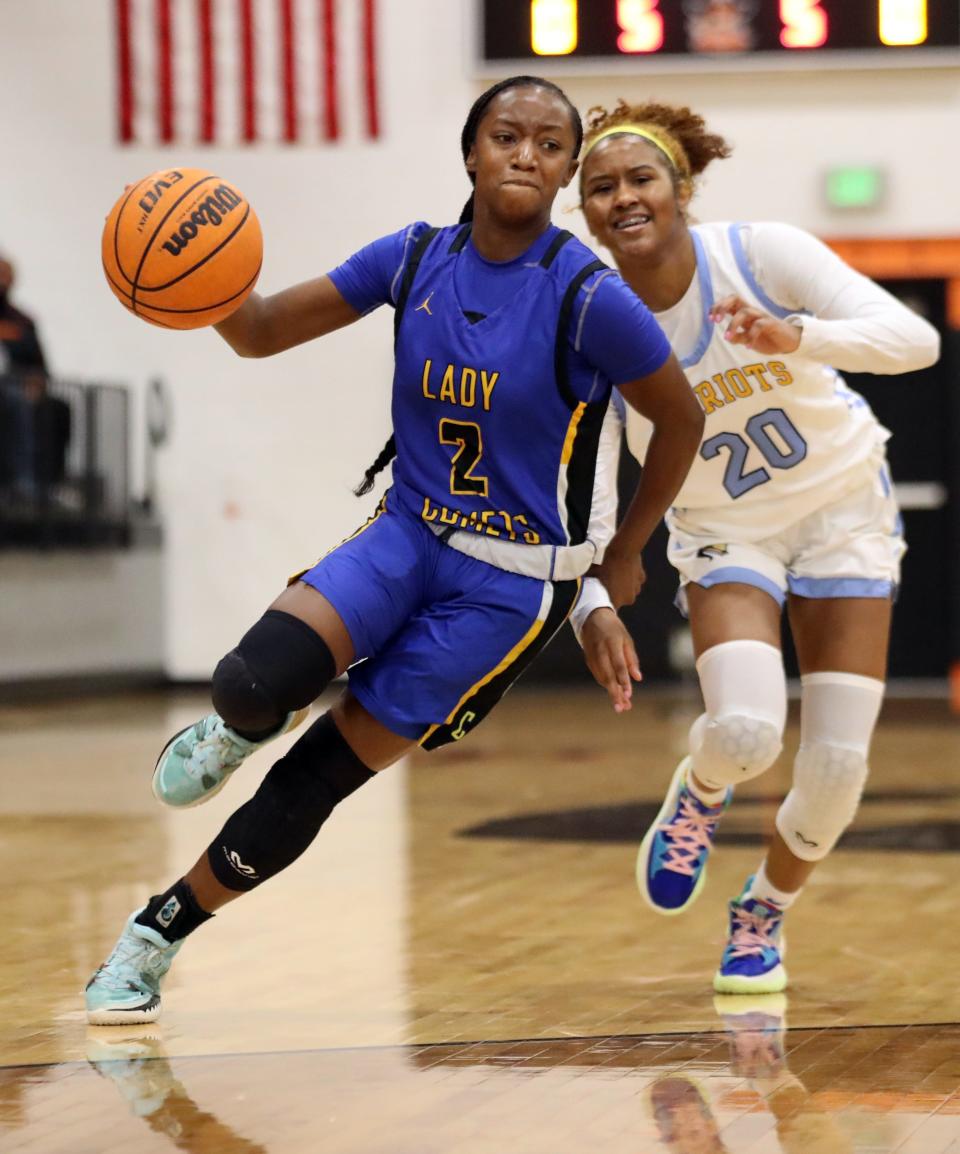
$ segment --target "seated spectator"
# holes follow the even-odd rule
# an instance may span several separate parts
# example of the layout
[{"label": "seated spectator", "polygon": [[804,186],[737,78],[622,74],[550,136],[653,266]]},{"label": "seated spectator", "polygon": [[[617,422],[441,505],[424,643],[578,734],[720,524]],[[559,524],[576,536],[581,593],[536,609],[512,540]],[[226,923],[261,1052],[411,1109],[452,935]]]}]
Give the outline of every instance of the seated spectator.
[{"label": "seated spectator", "polygon": [[15,278],[13,264],[0,256],[0,486],[10,487],[17,496],[32,498],[46,493],[50,486],[63,482],[71,424],[71,412],[66,402],[49,394],[47,365],[34,320],[11,303],[10,297]]},{"label": "seated spectator", "polygon": [[0,256],[0,376],[20,376],[40,374],[47,377],[47,366],[34,321],[26,314],[11,305],[10,296],[16,273],[9,261]]}]

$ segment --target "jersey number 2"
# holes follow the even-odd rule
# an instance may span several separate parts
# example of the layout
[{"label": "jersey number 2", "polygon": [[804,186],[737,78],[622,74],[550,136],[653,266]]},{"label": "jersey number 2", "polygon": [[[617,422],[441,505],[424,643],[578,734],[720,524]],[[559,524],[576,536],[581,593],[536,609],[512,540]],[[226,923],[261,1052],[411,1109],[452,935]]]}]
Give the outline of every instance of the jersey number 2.
[{"label": "jersey number 2", "polygon": [[482,454],[482,439],[480,426],[472,422],[463,422],[445,418],[439,423],[439,439],[443,445],[457,445],[458,449],[452,460],[450,487],[451,493],[457,495],[488,496],[488,478],[473,472]]},{"label": "jersey number 2", "polygon": [[[762,467],[746,472],[745,467],[751,443],[773,469],[792,469],[807,456],[807,444],[784,410],[777,408],[771,408],[755,415],[748,420],[745,429],[746,437],[732,432],[719,433],[704,442],[700,450],[701,457],[706,460],[715,459],[725,448],[730,454],[724,473],[723,484],[732,499],[737,499],[754,488],[771,480],[769,471]],[[769,434],[772,429],[778,435],[786,450]]]}]

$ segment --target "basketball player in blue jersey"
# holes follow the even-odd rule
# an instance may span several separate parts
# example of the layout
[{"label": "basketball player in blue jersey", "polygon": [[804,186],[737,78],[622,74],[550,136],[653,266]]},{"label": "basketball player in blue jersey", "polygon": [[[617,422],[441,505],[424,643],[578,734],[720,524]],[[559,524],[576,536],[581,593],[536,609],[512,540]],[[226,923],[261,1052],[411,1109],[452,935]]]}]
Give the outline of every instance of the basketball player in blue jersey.
[{"label": "basketball player in blue jersey", "polygon": [[[808,234],[784,224],[688,224],[694,178],[730,149],[688,108],[622,104],[612,113],[594,109],[581,174],[582,204],[590,231],[612,254],[626,280],[652,309],[675,349],[706,418],[703,443],[668,516],[669,557],[681,576],[679,603],[690,619],[705,710],[690,729],[689,752],[675,771],[662,808],[639,848],[636,879],[650,907],[663,914],[680,914],[699,896],[715,831],[735,785],[764,773],[780,753],[786,714],[786,685],[780,646],[780,613],[785,600],[802,673],[801,742],[794,763],[793,786],[777,815],[776,832],[768,856],[730,905],[730,938],[713,983],[719,993],[776,992],[786,985],[780,936],[783,914],[854,816],[867,775],[869,746],[883,696],[892,602],[904,545],[885,460],[886,431],[835,370],[898,374],[936,362],[940,340],[935,329]],[[619,708],[625,707],[622,686],[636,660],[630,640],[598,582],[590,581],[576,613],[588,662]],[[627,445],[644,461],[649,427],[640,413],[623,408]]]},{"label": "basketball player in blue jersey", "polygon": [[[547,81],[518,76],[480,96],[465,124],[461,149],[474,192],[461,225],[437,229],[419,223],[375,242],[328,275],[265,298],[255,294],[217,330],[241,356],[265,357],[343,327],[383,303],[395,306],[395,373],[392,404],[396,454],[393,482],[370,521],[291,584],[216,668],[211,692],[216,711],[173,738],[161,753],[153,781],[157,799],[176,808],[200,804],[219,790],[249,754],[292,726],[335,676],[350,669],[348,690],[271,769],[253,798],[237,811],[187,874],[130,916],[117,945],[86,988],[88,1019],[97,1024],[151,1021],[160,1013],[160,982],[183,940],[218,909],[286,868],[309,846],[334,806],[417,744],[432,750],[473,730],[569,615],[586,572],[595,565],[615,605],[633,602],[642,582],[641,550],[679,489],[699,441],[703,417],[658,325],[628,286],[573,237],[550,225],[553,199],[573,179],[583,133],[578,114],[561,91]],[[588,533],[599,434],[613,385],[654,427],[644,477],[626,517],[602,556]]]}]

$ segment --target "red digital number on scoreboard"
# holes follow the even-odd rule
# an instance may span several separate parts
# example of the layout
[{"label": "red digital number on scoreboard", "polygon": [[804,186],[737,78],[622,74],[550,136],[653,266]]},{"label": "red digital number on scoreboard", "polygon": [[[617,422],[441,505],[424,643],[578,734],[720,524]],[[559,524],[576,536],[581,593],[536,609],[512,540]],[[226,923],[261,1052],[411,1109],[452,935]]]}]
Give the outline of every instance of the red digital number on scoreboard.
[{"label": "red digital number on scoreboard", "polygon": [[781,44],[787,48],[815,48],[823,46],[827,42],[829,27],[828,17],[818,0],[780,0],[780,17],[783,27],[780,36]]},{"label": "red digital number on scoreboard", "polygon": [[620,51],[626,53],[643,53],[656,52],[663,46],[664,36],[664,24],[663,17],[659,10],[659,0],[617,0],[617,18],[620,31],[617,42]]}]

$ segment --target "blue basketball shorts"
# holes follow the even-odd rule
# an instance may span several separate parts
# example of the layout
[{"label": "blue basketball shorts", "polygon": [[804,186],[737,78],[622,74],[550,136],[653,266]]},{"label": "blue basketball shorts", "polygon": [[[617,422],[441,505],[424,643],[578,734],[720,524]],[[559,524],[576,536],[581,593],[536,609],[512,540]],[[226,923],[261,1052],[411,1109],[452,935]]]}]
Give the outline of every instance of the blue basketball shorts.
[{"label": "blue basketball shorts", "polygon": [[514,574],[460,553],[444,543],[420,519],[387,507],[388,493],[375,516],[298,578],[318,591],[335,607],[354,643],[355,663],[349,670],[350,690],[363,706],[387,728],[430,749],[458,740],[478,725],[562,625],[578,597],[580,580],[552,582]]}]

